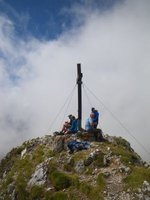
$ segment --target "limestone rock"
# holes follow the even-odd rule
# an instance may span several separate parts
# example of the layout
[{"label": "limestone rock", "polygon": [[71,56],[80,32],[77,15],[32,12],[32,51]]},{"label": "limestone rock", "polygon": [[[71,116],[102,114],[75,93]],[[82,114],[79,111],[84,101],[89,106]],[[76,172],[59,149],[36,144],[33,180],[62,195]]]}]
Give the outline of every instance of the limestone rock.
[{"label": "limestone rock", "polygon": [[84,165],[84,161],[82,160],[79,161],[75,163],[75,167],[74,168],[77,174],[79,174],[83,172],[85,167]]}]

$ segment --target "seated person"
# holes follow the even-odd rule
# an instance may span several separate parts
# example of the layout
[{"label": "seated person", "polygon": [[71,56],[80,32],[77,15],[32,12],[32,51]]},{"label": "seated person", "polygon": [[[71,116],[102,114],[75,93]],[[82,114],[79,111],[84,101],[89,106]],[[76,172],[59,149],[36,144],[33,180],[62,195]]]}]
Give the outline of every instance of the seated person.
[{"label": "seated person", "polygon": [[68,134],[71,133],[76,133],[78,130],[78,121],[73,115],[72,118],[71,117],[72,121],[72,122],[71,126],[66,133]]},{"label": "seated person", "polygon": [[72,124],[73,118],[72,120],[73,115],[72,114],[68,115],[70,127]]},{"label": "seated person", "polygon": [[72,115],[70,115],[72,114],[68,115],[68,117],[70,121],[68,122],[69,121],[65,121],[65,124],[64,122],[63,127],[61,131],[59,131],[63,134],[66,134],[71,126],[72,124],[73,119],[72,121]]},{"label": "seated person", "polygon": [[92,113],[91,112],[90,116],[86,121],[85,126],[85,130],[89,132],[93,131],[94,129],[94,121],[93,123],[94,114]]},{"label": "seated person", "polygon": [[95,141],[103,141],[103,137],[101,129],[96,129],[95,126],[95,122],[93,122],[94,117],[94,113],[91,113],[90,116],[86,121],[85,126],[85,130],[90,133],[92,133],[94,135]]},{"label": "seated person", "polygon": [[70,126],[69,122],[67,121],[66,120],[61,131],[61,133],[66,134]]}]

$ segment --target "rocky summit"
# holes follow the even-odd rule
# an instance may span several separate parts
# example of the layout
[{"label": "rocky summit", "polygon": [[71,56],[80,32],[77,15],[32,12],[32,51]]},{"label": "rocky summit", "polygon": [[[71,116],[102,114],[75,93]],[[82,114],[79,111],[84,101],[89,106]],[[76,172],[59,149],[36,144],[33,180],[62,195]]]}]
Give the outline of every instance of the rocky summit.
[{"label": "rocky summit", "polygon": [[41,138],[34,139],[24,142],[21,146],[14,148],[1,160],[0,167],[0,200],[133,200],[150,200],[150,167],[148,163],[142,161],[140,157],[131,147],[128,141],[120,137],[115,137],[107,135],[104,135],[105,140],[102,142],[97,142],[87,137],[81,137],[82,133],[77,136],[74,135],[65,137],[61,135],[57,135],[53,136],[47,135]]}]

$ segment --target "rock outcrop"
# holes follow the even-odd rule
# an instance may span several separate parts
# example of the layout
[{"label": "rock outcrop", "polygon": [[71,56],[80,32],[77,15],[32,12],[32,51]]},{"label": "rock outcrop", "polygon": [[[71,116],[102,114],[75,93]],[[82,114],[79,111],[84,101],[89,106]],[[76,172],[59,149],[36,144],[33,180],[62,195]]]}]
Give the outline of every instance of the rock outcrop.
[{"label": "rock outcrop", "polygon": [[132,149],[129,142],[120,137],[113,137],[108,135],[104,135],[106,140],[102,142],[88,141],[89,145],[86,149],[82,148],[75,149],[71,153],[67,146],[69,140],[77,140],[80,142],[89,138],[85,137],[80,137],[83,133],[79,133],[78,138],[76,136],[64,138],[64,136],[52,136],[48,135],[41,138],[33,139],[23,143],[20,147],[15,148],[2,159],[0,165],[0,200],[28,200],[32,199],[39,200],[53,200],[55,199],[76,200],[80,199],[85,200],[101,200],[99,199],[108,200],[150,200],[150,167],[148,163],[143,162],[139,155]]}]

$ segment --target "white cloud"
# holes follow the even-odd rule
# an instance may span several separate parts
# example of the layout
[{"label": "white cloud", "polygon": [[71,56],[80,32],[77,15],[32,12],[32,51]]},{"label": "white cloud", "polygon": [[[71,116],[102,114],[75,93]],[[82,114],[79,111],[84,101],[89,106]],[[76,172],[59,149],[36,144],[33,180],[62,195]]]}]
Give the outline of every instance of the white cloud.
[{"label": "white cloud", "polygon": [[[101,13],[97,10],[85,15],[86,19],[84,25],[80,28],[69,31],[60,36],[57,40],[51,41],[39,41],[33,38],[26,43],[15,37],[14,30],[14,26],[10,19],[0,16],[0,38],[2,38],[0,45],[0,83],[0,122],[1,148],[0,152],[5,152],[13,146],[18,144],[25,139],[45,134],[49,128],[58,111],[75,84],[76,78],[76,63],[82,62],[82,70],[84,74],[83,81],[107,106],[124,124],[145,147],[150,153],[150,150],[148,142],[150,138],[149,134],[150,128],[149,122],[150,104],[149,80],[150,66],[149,68],[150,59],[149,55],[150,49],[150,36],[149,16],[150,3],[148,0],[140,1],[130,0],[118,5],[111,10]],[[148,160],[149,156],[145,152],[128,133],[123,130],[104,107],[89,94],[94,106],[101,112],[101,126],[104,131],[112,135],[119,135],[124,137],[129,140],[134,148],[143,158]],[[91,105],[90,105],[84,95],[85,102],[83,106],[83,122],[89,114]],[[77,115],[76,97],[74,96],[73,101],[66,114],[72,113]],[[59,129],[63,118],[64,113],[62,113],[59,122],[54,124],[52,130]],[[7,28],[4,33],[4,29],[7,23]]]}]

